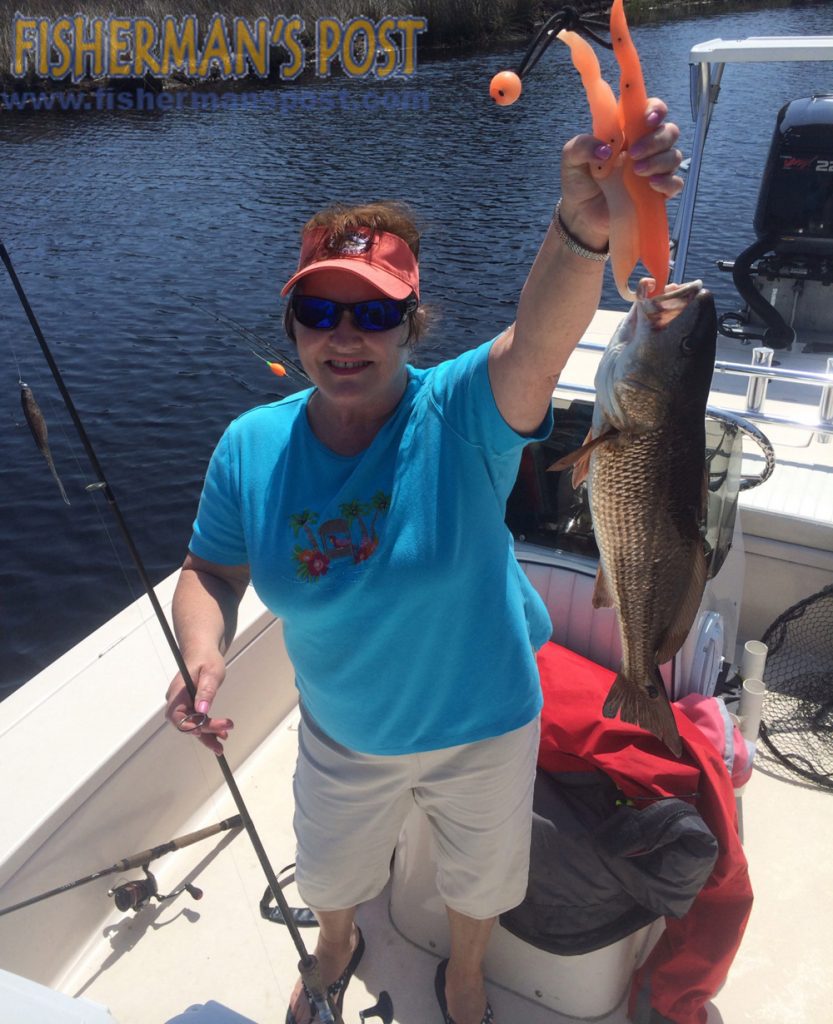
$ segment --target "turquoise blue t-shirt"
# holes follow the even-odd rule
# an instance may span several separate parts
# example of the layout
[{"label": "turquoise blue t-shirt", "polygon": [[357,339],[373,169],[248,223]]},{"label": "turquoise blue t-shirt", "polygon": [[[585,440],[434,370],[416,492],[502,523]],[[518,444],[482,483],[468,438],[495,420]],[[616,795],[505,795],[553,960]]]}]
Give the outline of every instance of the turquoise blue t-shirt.
[{"label": "turquoise blue t-shirt", "polygon": [[382,755],[421,752],[494,737],[529,723],[541,709],[541,693],[533,651],[550,638],[551,624],[544,605],[518,565],[504,517],[505,504],[516,477],[523,445],[550,434],[551,413],[534,436],[519,435],[503,420],[493,397],[487,366],[491,342],[429,369],[408,368],[409,381],[400,403],[366,450],[352,457],[333,453],[314,436],[305,413],[311,390],[247,412],[229,425],[211,459],[190,545],[194,555],[221,564],[249,564],[254,588],[265,605],[283,620],[285,641],[305,709],[330,738],[354,751]]}]

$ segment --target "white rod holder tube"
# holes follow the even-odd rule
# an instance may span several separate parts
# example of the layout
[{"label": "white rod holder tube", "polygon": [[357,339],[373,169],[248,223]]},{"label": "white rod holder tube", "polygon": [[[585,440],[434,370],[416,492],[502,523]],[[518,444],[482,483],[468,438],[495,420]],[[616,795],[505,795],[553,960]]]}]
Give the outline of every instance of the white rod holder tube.
[{"label": "white rod holder tube", "polygon": [[[827,425],[833,424],[833,383],[823,385],[819,409],[819,418],[821,422]],[[819,443],[828,444],[831,440],[830,434],[816,434],[816,438]],[[827,374],[833,378],[833,357],[828,357],[826,365]]]},{"label": "white rod holder tube", "polygon": [[[763,408],[769,381],[769,377],[749,377],[747,388],[746,406],[747,412],[760,412]],[[752,353],[752,366],[767,367],[771,366],[775,350],[767,347],[755,347]]]},{"label": "white rod holder tube", "polygon": [[740,674],[742,681],[750,678],[763,679],[768,650],[767,645],[760,641],[750,640],[744,646]]},{"label": "white rod holder tube", "polygon": [[767,688],[761,679],[749,678],[743,683],[738,711],[738,716],[740,720],[740,731],[742,736],[753,743],[757,740],[759,732],[763,699]]}]

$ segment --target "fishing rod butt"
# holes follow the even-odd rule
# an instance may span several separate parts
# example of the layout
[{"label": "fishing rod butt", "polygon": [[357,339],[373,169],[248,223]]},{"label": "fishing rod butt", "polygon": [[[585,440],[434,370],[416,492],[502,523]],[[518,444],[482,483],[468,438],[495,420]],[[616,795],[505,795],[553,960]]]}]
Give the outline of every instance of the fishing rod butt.
[{"label": "fishing rod butt", "polygon": [[298,961],[298,970],[311,1000],[314,1004],[322,1024],[344,1024],[342,1016],[338,1008],[331,1005],[321,973],[319,959],[313,954],[307,953]]}]

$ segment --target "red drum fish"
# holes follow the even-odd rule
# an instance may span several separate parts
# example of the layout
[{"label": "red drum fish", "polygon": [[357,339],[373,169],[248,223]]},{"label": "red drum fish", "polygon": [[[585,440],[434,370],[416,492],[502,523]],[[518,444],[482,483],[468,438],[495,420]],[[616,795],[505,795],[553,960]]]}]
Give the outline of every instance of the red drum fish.
[{"label": "red drum fish", "polygon": [[707,576],[704,534],[708,479],[705,460],[705,416],[716,348],[716,316],[713,298],[699,280],[650,298],[653,281],[640,281],[637,300],[615,333],[599,364],[595,379],[596,399],[590,436],[582,448],[549,468],[561,470],[572,463],[574,484],[587,480],[592,518],[601,559],[592,604],[616,608],[622,646],[622,664],[603,707],[603,715],[646,727],[679,757],[681,742],[658,666],[673,657],[682,646],[699,608]]},{"label": "red drum fish", "polygon": [[55,467],[48,441],[48,432],[44,416],[34,397],[33,393],[30,387],[20,380],[20,393],[22,409],[28,425],[39,450],[45,458],[50,471],[60,490],[64,502],[69,506],[70,502]]}]

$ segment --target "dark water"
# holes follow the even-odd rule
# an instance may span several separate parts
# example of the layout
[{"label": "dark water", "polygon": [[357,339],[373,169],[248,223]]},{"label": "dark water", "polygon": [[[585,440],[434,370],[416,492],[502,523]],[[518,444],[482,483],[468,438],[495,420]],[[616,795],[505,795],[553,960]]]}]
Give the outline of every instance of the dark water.
[{"label": "dark water", "polygon": [[[439,317],[421,358],[427,364],[488,339],[513,318],[514,304],[558,196],[558,156],[562,143],[588,123],[582,94],[564,48],[553,49],[537,68],[520,105],[496,109],[485,94],[492,73],[518,60],[517,52],[430,62],[408,83],[365,84],[338,81],[285,86],[293,109],[0,115],[1,232],[154,581],[174,570],[184,553],[207,459],[223,427],[236,413],[292,389],[266,372],[239,337],[179,297],[188,294],[283,347],[278,289],[295,265],[298,228],[314,210],[334,199],[402,198],[412,204],[423,222],[422,291]],[[141,592],[104,502],[83,491],[92,475],[7,277],[0,277],[0,665],[0,695],[18,687]],[[759,178],[778,108],[792,97],[833,89],[830,68],[809,64],[729,68],[709,145],[688,269],[716,290],[721,310],[738,306],[730,281],[712,268],[716,257],[734,257],[749,241]],[[683,130],[683,147],[691,140],[687,61],[690,46],[710,38],[830,32],[830,7],[826,4],[693,19],[635,31],[650,91],[666,98]],[[73,504],[66,508],[21,418],[15,357],[47,416],[55,459]],[[608,282],[604,303],[621,309],[621,302]]]}]

